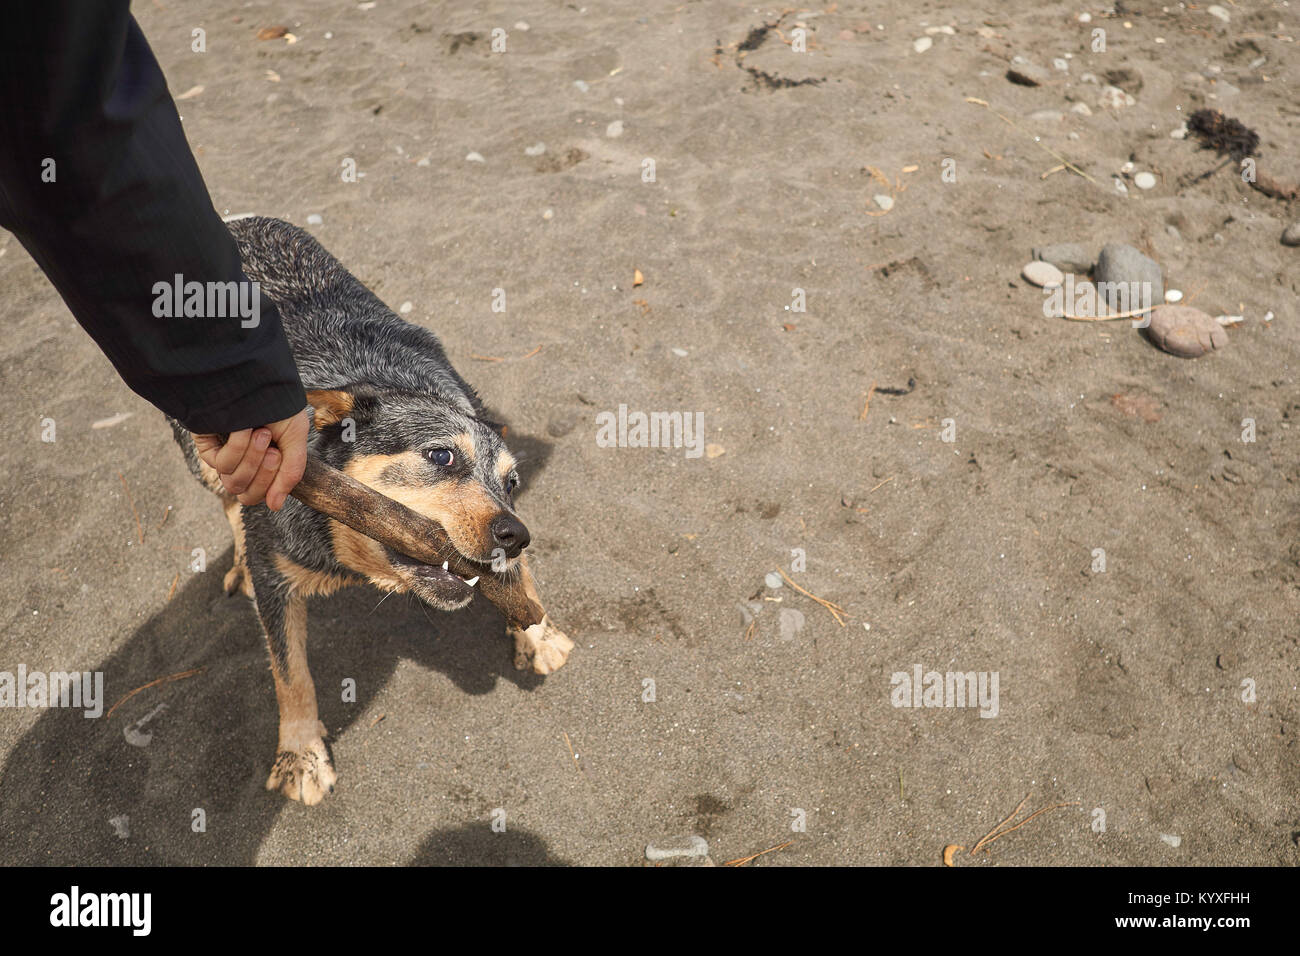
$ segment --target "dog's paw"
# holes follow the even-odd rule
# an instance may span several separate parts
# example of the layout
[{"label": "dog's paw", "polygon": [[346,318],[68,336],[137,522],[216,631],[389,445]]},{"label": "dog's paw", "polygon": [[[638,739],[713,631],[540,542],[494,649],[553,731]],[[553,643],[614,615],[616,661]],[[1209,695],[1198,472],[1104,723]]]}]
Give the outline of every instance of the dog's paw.
[{"label": "dog's paw", "polygon": [[266,783],[266,790],[278,790],[286,796],[310,806],[318,804],[329,793],[333,792],[337,776],[323,740],[317,739],[295,750],[282,750],[278,753],[271,773]]},{"label": "dog's paw", "polygon": [[575,645],[568,637],[551,623],[548,616],[544,616],[542,621],[523,630],[511,629],[515,644],[514,665],[521,670],[531,667],[536,674],[548,675],[562,667]]}]

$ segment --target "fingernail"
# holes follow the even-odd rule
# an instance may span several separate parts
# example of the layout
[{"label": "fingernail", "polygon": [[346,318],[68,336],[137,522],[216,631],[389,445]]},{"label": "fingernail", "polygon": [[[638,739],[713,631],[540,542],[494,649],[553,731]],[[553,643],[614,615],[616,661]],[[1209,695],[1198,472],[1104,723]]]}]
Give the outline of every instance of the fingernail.
[{"label": "fingernail", "polygon": [[255,436],[254,441],[255,447],[259,450],[264,450],[269,446],[271,439],[271,435],[269,431],[261,430]]}]

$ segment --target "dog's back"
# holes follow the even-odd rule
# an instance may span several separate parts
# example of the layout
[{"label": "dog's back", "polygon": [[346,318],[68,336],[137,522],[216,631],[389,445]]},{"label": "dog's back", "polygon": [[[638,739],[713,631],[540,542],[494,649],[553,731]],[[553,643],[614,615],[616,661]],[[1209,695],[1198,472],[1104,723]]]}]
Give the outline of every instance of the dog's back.
[{"label": "dog's back", "polygon": [[[472,387],[454,370],[435,334],[401,319],[353,276],[307,232],[282,220],[266,217],[244,217],[226,223],[238,245],[245,273],[275,304],[305,389],[331,389],[361,383],[373,386],[434,394],[472,416],[482,411],[482,405]],[[190,471],[205,485],[217,491],[200,467],[190,434],[178,421],[167,417]]]}]

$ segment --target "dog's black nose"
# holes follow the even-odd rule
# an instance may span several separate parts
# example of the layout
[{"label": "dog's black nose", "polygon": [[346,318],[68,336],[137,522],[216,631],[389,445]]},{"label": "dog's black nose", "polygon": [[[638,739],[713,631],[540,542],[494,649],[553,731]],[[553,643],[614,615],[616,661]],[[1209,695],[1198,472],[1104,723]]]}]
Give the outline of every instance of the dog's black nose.
[{"label": "dog's black nose", "polygon": [[491,528],[496,544],[505,550],[508,557],[515,558],[530,542],[530,536],[527,528],[514,516],[507,514],[502,514],[493,521]]}]

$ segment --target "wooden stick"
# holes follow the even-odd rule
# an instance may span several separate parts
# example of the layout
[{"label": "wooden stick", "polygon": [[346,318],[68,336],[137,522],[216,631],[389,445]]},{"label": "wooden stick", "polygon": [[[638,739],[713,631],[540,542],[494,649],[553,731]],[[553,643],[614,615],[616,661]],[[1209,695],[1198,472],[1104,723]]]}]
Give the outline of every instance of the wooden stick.
[{"label": "wooden stick", "polygon": [[545,614],[544,609],[527,595],[522,576],[493,573],[488,566],[469,561],[460,554],[439,524],[309,455],[304,475],[291,494],[301,502],[370,538],[426,564],[439,565],[446,561],[450,570],[463,577],[479,576],[478,588],[487,599],[502,611],[510,626],[521,630],[541,622]]}]

